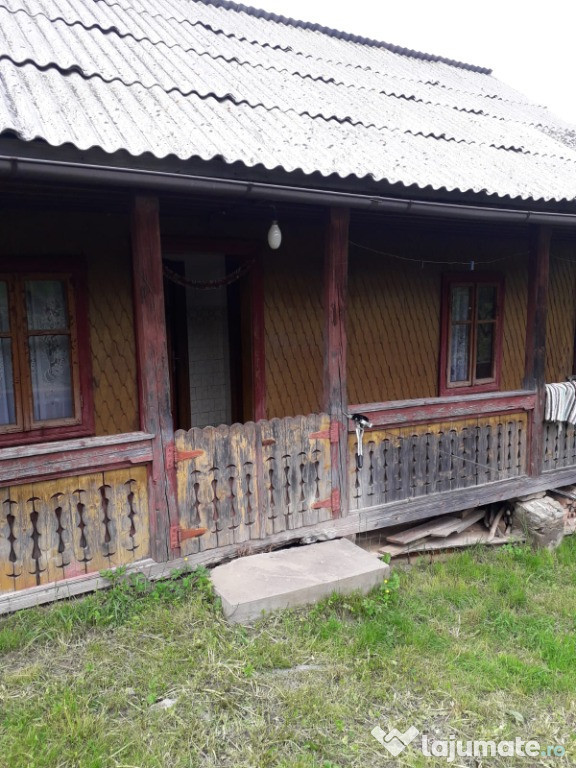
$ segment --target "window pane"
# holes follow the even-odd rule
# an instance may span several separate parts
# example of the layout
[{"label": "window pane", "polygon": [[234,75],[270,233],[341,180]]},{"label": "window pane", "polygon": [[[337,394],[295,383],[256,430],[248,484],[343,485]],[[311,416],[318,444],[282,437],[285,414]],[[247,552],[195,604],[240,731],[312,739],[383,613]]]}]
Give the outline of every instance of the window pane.
[{"label": "window pane", "polygon": [[72,389],[70,341],[68,336],[47,335],[30,337],[29,342],[34,411],[34,421],[42,421],[67,418],[74,416],[74,409]]},{"label": "window pane", "polygon": [[494,335],[495,327],[494,323],[479,323],[477,329],[476,371],[475,375],[476,379],[482,379],[493,378]]},{"label": "window pane", "polygon": [[0,425],[7,425],[16,423],[13,373],[12,362],[12,343],[10,339],[0,339]]},{"label": "window pane", "polygon": [[471,299],[471,286],[453,286],[451,289],[451,318],[452,322],[462,321],[466,321],[470,320]]},{"label": "window pane", "polygon": [[52,280],[38,280],[36,281],[26,281],[27,320],[29,330],[51,330],[68,328],[68,314],[65,282]]},{"label": "window pane", "polygon": [[0,332],[9,332],[10,330],[9,310],[7,285],[6,282],[0,282]]},{"label": "window pane", "polygon": [[492,285],[478,285],[477,292],[477,318],[479,321],[495,319],[496,313],[496,286]]},{"label": "window pane", "polygon": [[450,382],[463,382],[469,379],[470,339],[470,325],[454,325],[452,328],[450,358]]}]

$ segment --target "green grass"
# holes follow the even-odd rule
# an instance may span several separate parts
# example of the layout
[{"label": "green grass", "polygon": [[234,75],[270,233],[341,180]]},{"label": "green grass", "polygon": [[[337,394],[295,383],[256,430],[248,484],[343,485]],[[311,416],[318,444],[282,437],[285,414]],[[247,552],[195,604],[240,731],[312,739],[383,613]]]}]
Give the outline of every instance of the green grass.
[{"label": "green grass", "polygon": [[[332,597],[316,607],[268,617],[252,627],[232,627],[223,622],[204,569],[152,585],[140,578],[115,577],[111,590],[0,619],[0,765],[12,768],[192,768],[196,766],[274,768],[322,768],[449,765],[441,758],[426,758],[412,747],[393,759],[369,733],[374,726],[406,728],[413,725],[431,737],[469,739],[536,739],[543,745],[563,744],[568,752],[565,758],[493,758],[483,766],[575,765],[576,756],[576,537],[569,538],[555,554],[518,547],[473,550],[431,562],[423,560],[397,575],[370,596]],[[171,709],[159,710],[153,704],[168,697],[177,701]],[[460,758],[458,765],[480,766],[470,758]]]}]

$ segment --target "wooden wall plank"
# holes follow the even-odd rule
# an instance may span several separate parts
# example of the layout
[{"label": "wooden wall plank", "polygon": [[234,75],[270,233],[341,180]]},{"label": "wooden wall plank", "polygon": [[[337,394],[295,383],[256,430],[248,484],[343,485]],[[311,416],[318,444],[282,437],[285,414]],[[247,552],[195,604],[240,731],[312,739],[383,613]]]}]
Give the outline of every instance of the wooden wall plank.
[{"label": "wooden wall plank", "polygon": [[16,503],[11,497],[11,491],[10,487],[0,488],[0,592],[9,592],[15,590],[15,585],[13,560],[14,556],[13,547],[13,542],[11,541],[12,531],[12,527],[9,517],[12,513],[12,508]]},{"label": "wooden wall plank", "polygon": [[[83,556],[86,560],[85,565],[85,573],[105,570],[110,567],[107,549],[104,545],[105,529],[102,518],[102,498],[100,490],[102,486],[102,474],[96,474],[78,477],[73,493],[73,502],[76,507],[76,518],[78,531],[82,540],[86,544],[83,548]],[[117,498],[113,494],[112,502],[115,513],[121,516],[124,511]],[[118,557],[115,564],[125,562]]]},{"label": "wooden wall plank", "polygon": [[11,488],[11,500],[16,502],[16,506],[12,506],[12,513],[15,517],[13,531],[16,538],[14,542],[14,550],[17,558],[14,564],[14,573],[20,573],[14,584],[18,590],[38,585],[41,581],[41,564],[35,556],[37,552],[37,543],[34,538],[35,528],[32,523],[31,516],[36,506],[35,497],[36,499],[34,484],[26,484]]},{"label": "wooden wall plank", "polygon": [[125,464],[138,464],[152,461],[152,436],[142,432],[82,439],[34,445],[6,448],[2,449],[0,460],[0,483],[17,484],[24,482],[35,482],[53,477],[57,478],[67,475],[93,471],[97,467],[101,468]]}]

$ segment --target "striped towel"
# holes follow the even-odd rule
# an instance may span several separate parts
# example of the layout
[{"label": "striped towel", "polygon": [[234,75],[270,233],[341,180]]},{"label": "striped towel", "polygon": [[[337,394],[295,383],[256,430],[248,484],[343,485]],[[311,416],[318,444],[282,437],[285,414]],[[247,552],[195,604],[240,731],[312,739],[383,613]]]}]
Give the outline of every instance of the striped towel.
[{"label": "striped towel", "polygon": [[571,381],[561,383],[545,384],[545,421],[554,422],[568,422],[576,426],[576,383]]}]

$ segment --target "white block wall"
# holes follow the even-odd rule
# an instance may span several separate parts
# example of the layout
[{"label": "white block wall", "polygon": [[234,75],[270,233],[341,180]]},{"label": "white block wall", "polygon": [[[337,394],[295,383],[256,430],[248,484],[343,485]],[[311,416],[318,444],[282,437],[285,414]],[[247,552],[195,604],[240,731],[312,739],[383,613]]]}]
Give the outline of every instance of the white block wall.
[{"label": "white block wall", "polygon": [[[210,425],[229,424],[231,417],[228,322],[226,288],[204,291],[187,288],[187,301],[191,419],[192,426],[199,427]],[[225,261],[223,256],[195,256],[186,262],[186,277],[195,280],[208,280],[219,279],[225,275]]]}]

